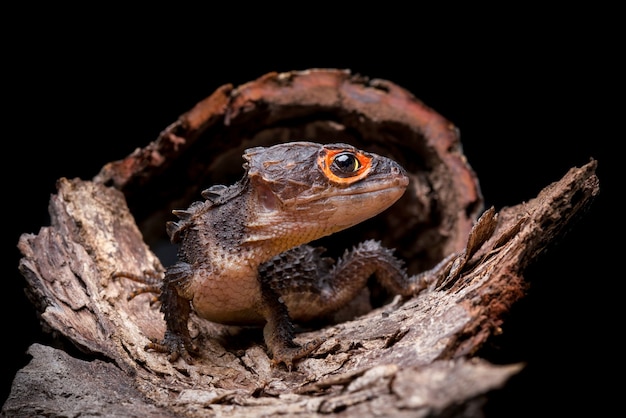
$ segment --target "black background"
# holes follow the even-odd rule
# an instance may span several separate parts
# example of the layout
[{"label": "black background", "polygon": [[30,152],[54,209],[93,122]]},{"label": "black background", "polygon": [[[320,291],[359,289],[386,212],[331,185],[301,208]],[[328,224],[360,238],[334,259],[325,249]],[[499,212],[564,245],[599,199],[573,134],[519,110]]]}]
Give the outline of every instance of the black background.
[{"label": "black background", "polygon": [[223,83],[239,85],[271,71],[303,70],[309,68],[341,68],[373,78],[385,78],[405,88],[459,127],[466,156],[479,177],[486,204],[499,208],[533,198],[546,185],[561,178],[569,168],[597,159],[601,193],[589,211],[559,243],[549,249],[526,274],[531,286],[528,295],[516,304],[503,326],[504,334],[491,340],[481,355],[496,363],[525,362],[528,366],[489,403],[488,416],[509,416],[543,412],[600,413],[617,401],[605,373],[621,378],[621,353],[616,350],[622,329],[617,307],[623,273],[615,273],[613,249],[623,249],[623,236],[616,200],[621,175],[617,171],[623,135],[623,32],[614,25],[612,11],[582,10],[517,13],[491,10],[492,18],[473,19],[463,13],[434,15],[372,10],[357,19],[328,12],[313,16],[306,12],[267,25],[253,12],[246,13],[249,21],[239,14],[196,14],[197,23],[188,21],[197,11],[187,10],[176,26],[169,15],[157,19],[92,13],[79,19],[40,12],[38,19],[23,21],[10,39],[4,64],[6,85],[3,200],[7,262],[1,318],[4,324],[1,402],[8,396],[13,375],[30,360],[25,352],[30,343],[49,340],[40,331],[35,312],[23,294],[24,280],[16,268],[20,257],[16,244],[21,233],[34,233],[48,224],[47,203],[59,177],[91,179],[106,162],[121,158],[157,137],[160,131]]}]

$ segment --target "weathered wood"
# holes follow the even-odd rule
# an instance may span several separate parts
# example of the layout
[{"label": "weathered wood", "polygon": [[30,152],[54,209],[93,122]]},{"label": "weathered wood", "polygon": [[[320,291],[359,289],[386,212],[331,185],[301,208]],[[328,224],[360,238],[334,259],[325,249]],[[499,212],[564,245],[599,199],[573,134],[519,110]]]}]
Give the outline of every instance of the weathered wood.
[{"label": "weathered wood", "polygon": [[[34,361],[18,373],[3,411],[7,416],[68,415],[89,411],[105,415],[144,416],[256,416],[280,414],[312,416],[334,413],[339,416],[372,415],[383,412],[388,416],[461,416],[468,411],[479,411],[487,393],[502,386],[522,365],[494,366],[472,356],[492,334],[498,333],[504,315],[525,292],[524,271],[547,245],[557,240],[574,219],[583,214],[599,191],[595,160],[570,171],[530,201],[495,212],[490,209],[470,232],[482,200],[477,182],[459,150],[458,139],[446,121],[389,82],[376,82],[374,91],[360,80],[360,91],[343,71],[315,74],[318,79],[303,75],[270,75],[233,91],[224,88],[206,100],[166,130],[157,140],[121,161],[108,164],[93,181],[61,178],[50,202],[51,226],[20,238],[20,270],[28,282],[28,292],[45,325],[82,349],[93,362],[77,360],[56,349],[35,345],[29,349]],[[271,133],[293,134],[293,114],[326,131],[339,122],[314,123],[312,114],[330,115],[333,104],[340,110],[351,96],[361,99],[377,97],[377,105],[352,106],[346,114],[380,133],[393,117],[398,138],[385,137],[378,142],[355,135],[345,141],[382,147],[389,140],[388,155],[407,161],[414,157],[422,162],[408,167],[417,185],[395,210],[364,226],[352,240],[389,233],[385,241],[410,262],[412,256],[421,259],[408,265],[413,269],[433,264],[445,254],[456,254],[432,278],[430,287],[409,301],[397,297],[361,315],[298,334],[297,342],[320,337],[326,342],[292,371],[270,365],[260,330],[221,326],[193,317],[191,328],[202,353],[193,365],[168,362],[163,354],[143,350],[151,338],[160,338],[165,330],[162,315],[148,293],[127,301],[135,285],[127,280],[110,280],[112,272],[157,270],[163,267],[144,240],[165,207],[180,206],[202,187],[200,179],[214,180],[225,166],[230,166],[241,146],[271,140],[268,133],[258,134],[233,145],[232,138],[242,135],[243,124],[233,122],[242,117],[254,127],[275,126]],[[421,219],[415,208],[431,207],[434,197],[440,202],[438,225]],[[413,227],[394,232],[400,224],[417,225],[438,248],[436,252],[423,252],[424,241]],[[187,176],[194,175],[189,189],[178,193],[168,179]],[[147,191],[163,190],[161,207],[154,207],[155,199],[143,200],[148,207],[138,209]],[[221,139],[234,123],[236,132],[228,143],[205,139],[208,130]],[[287,93],[280,90],[304,82],[314,83]],[[340,90],[346,102],[327,101]],[[264,118],[250,122],[258,105]],[[210,169],[199,172],[200,161],[209,162]],[[315,105],[313,112],[304,118],[306,107]],[[216,120],[228,121],[218,131]],[[338,77],[351,88],[336,85]],[[341,236],[343,246],[355,243]],[[137,216],[145,228],[136,227]]]}]

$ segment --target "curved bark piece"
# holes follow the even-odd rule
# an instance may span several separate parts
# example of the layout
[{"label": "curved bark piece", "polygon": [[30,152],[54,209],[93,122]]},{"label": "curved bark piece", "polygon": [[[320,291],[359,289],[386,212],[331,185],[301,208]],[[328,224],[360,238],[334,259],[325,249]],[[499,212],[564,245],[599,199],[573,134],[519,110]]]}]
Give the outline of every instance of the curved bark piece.
[{"label": "curved bark piece", "polygon": [[[471,357],[490,335],[498,332],[505,312],[525,293],[524,270],[546,246],[558,239],[577,217],[582,216],[599,191],[595,160],[569,171],[561,180],[545,188],[535,199],[497,212],[489,209],[472,230],[482,200],[475,177],[461,153],[455,128],[391,82],[368,81],[338,70],[316,71],[268,75],[236,89],[224,87],[183,116],[155,141],[125,159],[108,164],[93,181],[61,179],[50,202],[51,225],[34,234],[23,234],[18,245],[23,257],[19,267],[28,284],[28,293],[46,326],[71,341],[91,358],[109,362],[89,365],[54,349],[33,345],[30,350],[34,360],[16,376],[11,394],[2,411],[8,416],[75,415],[85,390],[72,376],[98,375],[98,381],[88,380],[101,415],[155,416],[155,405],[163,416],[255,416],[275,414],[318,416],[330,413],[346,416],[381,413],[396,416],[462,416],[467,411],[480,409],[486,393],[502,386],[522,365],[495,366]],[[299,119],[304,137],[313,138],[334,132],[335,137],[381,153],[379,148],[409,167],[416,185],[397,210],[362,227],[357,238],[340,239],[344,248],[362,236],[382,238],[415,268],[436,263],[445,255],[456,253],[433,273],[428,289],[408,301],[399,297],[354,319],[300,332],[296,341],[325,340],[321,346],[292,371],[270,365],[260,330],[220,326],[192,317],[191,332],[202,353],[194,364],[170,363],[163,354],[143,350],[150,339],[163,337],[164,321],[149,293],[127,300],[136,285],[128,280],[111,280],[113,271],[143,272],[163,268],[144,240],[165,207],[184,207],[186,199],[195,200],[205,182],[227,182],[242,147],[294,134]],[[423,206],[438,214],[434,222],[421,218]],[[423,242],[440,243],[432,255],[420,249]],[[61,370],[67,380],[63,383],[53,376]],[[315,113],[307,108],[315,102]],[[189,183],[178,183],[187,175]]]}]

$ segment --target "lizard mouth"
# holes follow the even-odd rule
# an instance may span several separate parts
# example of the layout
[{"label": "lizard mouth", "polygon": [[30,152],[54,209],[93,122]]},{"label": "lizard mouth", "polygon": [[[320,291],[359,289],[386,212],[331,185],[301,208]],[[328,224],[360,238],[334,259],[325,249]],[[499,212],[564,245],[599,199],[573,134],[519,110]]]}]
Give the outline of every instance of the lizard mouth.
[{"label": "lizard mouth", "polygon": [[388,192],[392,192],[396,190],[403,192],[407,187],[409,183],[409,176],[399,167],[394,167],[395,169],[391,171],[391,174],[381,174],[371,176],[357,183],[352,183],[348,188],[338,188],[338,195],[346,196],[372,194],[378,194]]},{"label": "lizard mouth", "polygon": [[395,203],[404,194],[409,183],[409,177],[401,170],[397,170],[392,177],[388,174],[371,176],[361,181],[344,188],[337,187],[330,190],[322,197],[311,205],[323,205],[326,211],[334,212],[330,216],[337,225],[353,225],[381,213]]}]

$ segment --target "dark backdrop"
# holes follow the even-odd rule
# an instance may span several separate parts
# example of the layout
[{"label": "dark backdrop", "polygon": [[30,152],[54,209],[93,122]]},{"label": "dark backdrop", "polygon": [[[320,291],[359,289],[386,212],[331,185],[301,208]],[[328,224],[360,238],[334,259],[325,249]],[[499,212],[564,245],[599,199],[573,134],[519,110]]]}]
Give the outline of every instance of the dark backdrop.
[{"label": "dark backdrop", "polygon": [[[37,233],[41,226],[48,225],[47,204],[58,177],[92,178],[106,162],[121,158],[157,137],[161,130],[223,83],[238,85],[272,71],[301,70],[314,67],[345,68],[366,76],[389,80],[407,89],[460,128],[465,153],[479,177],[486,204],[498,208],[532,198],[546,185],[561,178],[569,168],[597,159],[601,193],[588,214],[527,272],[531,287],[527,296],[516,304],[504,326],[504,334],[493,338],[481,354],[496,363],[524,362],[528,365],[490,404],[491,417],[512,409],[522,415],[540,411],[598,412],[614,400],[604,374],[623,369],[616,347],[623,325],[615,325],[620,316],[614,308],[623,274],[613,267],[620,262],[608,254],[611,248],[623,249],[621,227],[615,203],[608,202],[623,186],[615,165],[623,138],[623,70],[617,56],[624,51],[608,12],[588,15],[582,10],[566,17],[559,13],[517,21],[508,15],[486,25],[476,23],[458,28],[451,20],[427,29],[420,24],[429,17],[380,16],[375,13],[355,28],[340,32],[347,20],[319,21],[314,26],[299,21],[249,28],[232,16],[212,16],[213,20],[230,22],[230,29],[211,30],[208,23],[173,28],[161,21],[148,21],[149,32],[130,23],[54,20],[23,26],[3,65],[12,74],[6,77],[10,111],[5,122],[5,167],[3,200],[7,259],[2,315],[5,325],[1,401],[7,398],[14,373],[29,361],[25,351],[32,342],[49,342],[41,332],[33,309],[23,294],[24,280],[16,269],[20,255],[15,246],[21,233]],[[591,20],[601,25],[592,29],[587,24]]]}]

